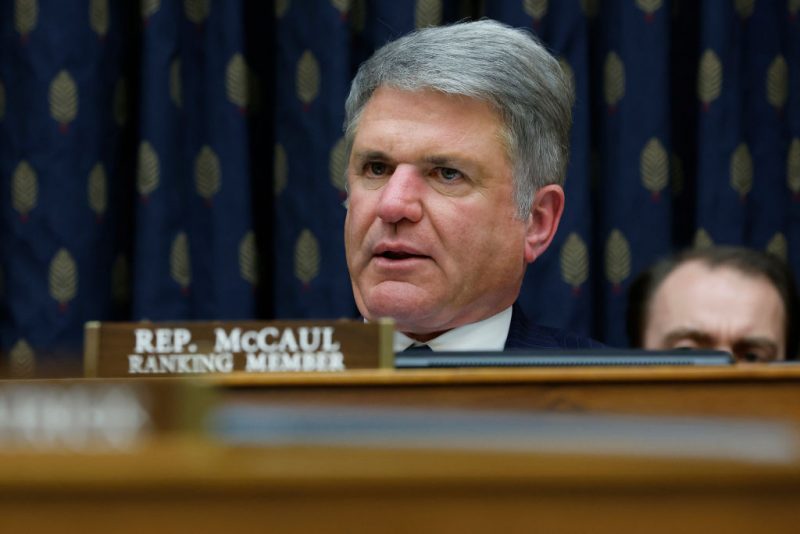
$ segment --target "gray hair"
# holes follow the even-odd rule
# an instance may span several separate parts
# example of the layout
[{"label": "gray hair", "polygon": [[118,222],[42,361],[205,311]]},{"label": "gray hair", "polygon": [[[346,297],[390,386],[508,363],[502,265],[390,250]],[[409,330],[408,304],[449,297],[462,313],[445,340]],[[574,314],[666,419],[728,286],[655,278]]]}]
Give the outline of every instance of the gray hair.
[{"label": "gray hair", "polygon": [[574,94],[571,82],[556,58],[528,31],[512,28],[491,19],[420,29],[387,44],[361,65],[353,81],[345,106],[346,116],[344,126],[348,159],[361,114],[375,90],[384,86],[410,91],[429,89],[452,95],[464,96],[487,102],[498,112],[503,122],[506,147],[513,171],[518,216],[523,219],[529,215],[536,190],[547,184],[563,184],[569,155],[569,142]]}]

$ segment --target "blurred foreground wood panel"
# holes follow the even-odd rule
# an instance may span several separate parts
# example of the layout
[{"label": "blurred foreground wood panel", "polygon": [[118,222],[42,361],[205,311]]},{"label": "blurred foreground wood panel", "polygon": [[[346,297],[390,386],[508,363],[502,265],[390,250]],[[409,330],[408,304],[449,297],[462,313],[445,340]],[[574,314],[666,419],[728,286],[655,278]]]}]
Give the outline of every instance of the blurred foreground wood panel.
[{"label": "blurred foreground wood panel", "polygon": [[363,532],[655,532],[797,532],[797,504],[800,500],[800,468],[796,465],[602,456],[426,450],[372,450],[365,448],[219,448],[196,442],[150,444],[134,452],[99,455],[0,455],[0,512],[4,532]]}]

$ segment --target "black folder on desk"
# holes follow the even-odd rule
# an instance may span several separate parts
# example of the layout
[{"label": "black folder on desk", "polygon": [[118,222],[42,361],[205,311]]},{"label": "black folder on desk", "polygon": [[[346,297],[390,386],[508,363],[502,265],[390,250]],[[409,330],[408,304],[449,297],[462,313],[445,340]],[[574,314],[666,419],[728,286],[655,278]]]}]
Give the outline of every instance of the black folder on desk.
[{"label": "black folder on desk", "polygon": [[690,350],[651,351],[630,349],[584,349],[580,350],[526,350],[458,352],[432,352],[405,354],[401,352],[395,355],[395,365],[397,369],[485,367],[584,367],[595,366],[599,367],[678,366],[721,366],[734,364],[734,359],[730,354],[722,351]]}]

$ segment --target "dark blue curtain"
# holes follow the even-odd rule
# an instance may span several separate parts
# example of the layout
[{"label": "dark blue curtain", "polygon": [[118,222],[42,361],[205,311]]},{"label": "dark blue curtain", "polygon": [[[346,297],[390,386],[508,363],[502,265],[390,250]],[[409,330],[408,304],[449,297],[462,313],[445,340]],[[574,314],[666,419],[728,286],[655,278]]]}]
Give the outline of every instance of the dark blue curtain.
[{"label": "dark blue curtain", "polygon": [[800,3],[792,0],[557,0],[273,0],[143,0],[136,2],[101,0],[0,0],[0,350],[15,374],[30,373],[38,361],[80,361],[83,323],[89,320],[219,319],[353,316],[355,312],[343,255],[343,104],[354,69],[378,46],[417,27],[485,16],[533,31],[552,49],[573,76],[577,93],[565,216],[553,247],[529,269],[520,302],[537,322],[580,332],[623,347],[625,292],[634,274],[670,250],[713,243],[743,244],[781,255],[800,273]]}]

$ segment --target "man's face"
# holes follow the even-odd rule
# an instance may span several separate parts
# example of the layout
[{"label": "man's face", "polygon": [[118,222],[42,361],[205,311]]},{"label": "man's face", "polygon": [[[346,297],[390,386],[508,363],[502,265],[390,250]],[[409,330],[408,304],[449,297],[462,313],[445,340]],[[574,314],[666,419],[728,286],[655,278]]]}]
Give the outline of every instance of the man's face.
[{"label": "man's face", "polygon": [[767,361],[782,360],[786,357],[785,334],[785,311],[779,293],[765,277],[748,275],[733,268],[722,266],[711,268],[699,261],[689,261],[671,272],[652,296],[644,337],[644,349],[694,348],[713,349],[728,351],[739,361]]},{"label": "man's face", "polygon": [[409,92],[381,86],[363,109],[348,166],[349,206],[345,224],[346,255],[356,302],[364,318],[393,317],[399,330],[426,340],[441,332],[488,317],[512,305],[519,291],[527,261],[533,261],[533,252],[526,250],[526,231],[530,223],[517,218],[513,194],[512,171],[502,139],[501,122],[490,106],[480,101],[428,91]]}]

